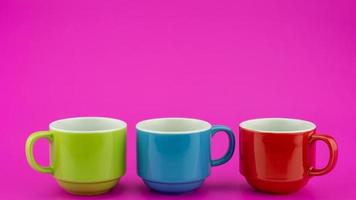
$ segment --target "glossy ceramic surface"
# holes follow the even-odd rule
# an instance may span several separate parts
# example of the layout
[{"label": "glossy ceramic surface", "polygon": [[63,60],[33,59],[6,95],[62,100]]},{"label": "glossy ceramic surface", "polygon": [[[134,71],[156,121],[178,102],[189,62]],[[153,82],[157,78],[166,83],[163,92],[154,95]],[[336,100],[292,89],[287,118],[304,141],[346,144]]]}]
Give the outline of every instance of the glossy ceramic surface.
[{"label": "glossy ceramic surface", "polygon": [[115,186],[116,186],[119,181],[119,179],[107,180],[109,181],[83,183],[79,182],[72,182],[62,181],[57,179],[58,184],[65,190],[71,194],[88,196],[97,195],[103,194],[109,191]]},{"label": "glossy ceramic surface", "polygon": [[[256,189],[261,191],[275,193],[288,193],[297,191],[305,185],[312,176],[318,175],[322,175],[332,170],[337,160],[337,147],[333,138],[325,135],[316,135],[315,127],[310,130],[289,132],[287,131],[280,131],[276,132],[270,131],[250,130],[240,126],[239,145],[240,143],[240,171],[245,177],[248,183]],[[330,160],[326,167],[322,169],[314,169],[315,163],[315,140],[324,141],[328,146],[330,150]]]},{"label": "glossy ceramic surface", "polygon": [[[93,195],[103,193],[109,190],[116,185],[120,177],[124,175],[125,171],[126,137],[126,124],[123,122],[122,126],[115,126],[115,129],[111,129],[80,131],[59,130],[54,127],[49,127],[52,130],[36,132],[29,137],[26,144],[26,153],[29,164],[36,170],[43,173],[48,173],[52,174],[62,188],[71,193],[83,195]],[[50,166],[46,167],[38,165],[33,156],[33,145],[39,138],[45,138],[51,143]],[[100,123],[108,118],[99,118],[99,121],[94,121],[89,123]]]},{"label": "glossy ceramic surface", "polygon": [[[233,154],[235,143],[233,132],[228,128],[224,126],[212,126],[210,125],[204,130],[187,131],[183,133],[179,131],[179,127],[174,131],[167,132],[161,131],[143,130],[137,127],[137,168],[138,174],[143,180],[148,187],[160,192],[173,193],[186,192],[191,191],[201,186],[205,178],[209,176],[211,167],[223,164],[229,160]],[[215,160],[211,160],[211,136],[220,131],[225,132],[229,137],[229,145],[227,153],[221,159]]]}]

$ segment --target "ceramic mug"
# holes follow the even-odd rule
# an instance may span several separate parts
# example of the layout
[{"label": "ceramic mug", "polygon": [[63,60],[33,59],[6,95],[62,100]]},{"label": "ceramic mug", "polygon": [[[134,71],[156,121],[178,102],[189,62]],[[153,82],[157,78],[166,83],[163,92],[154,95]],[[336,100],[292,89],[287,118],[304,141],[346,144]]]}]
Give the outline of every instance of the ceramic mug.
[{"label": "ceramic mug", "polygon": [[[156,119],[152,119],[139,122],[136,126],[137,135],[137,166],[138,174],[143,180],[146,185],[150,188],[157,191],[167,193],[178,193],[191,191],[201,186],[205,179],[209,176],[210,172],[211,166],[217,166],[226,163],[233,155],[235,143],[235,138],[233,132],[229,128],[220,125],[216,126],[212,126],[207,122],[202,120],[186,118],[160,118]],[[222,158],[215,160],[211,160],[211,137],[220,130],[228,134],[229,142],[228,150]]]},{"label": "ceramic mug", "polygon": [[[335,140],[330,136],[316,134],[316,126],[311,122],[296,119],[280,118],[263,118],[245,121],[240,124],[240,133],[239,137],[240,151],[240,171],[250,185],[256,189],[261,191],[273,193],[287,193],[294,192],[302,188],[308,181],[311,177],[325,174],[331,171],[335,165],[337,160],[337,146]],[[315,169],[315,142],[319,140],[326,143],[329,149],[330,156],[328,164],[322,169]]]},{"label": "ceramic mug", "polygon": [[[116,185],[119,180],[125,173],[126,133],[126,123],[120,120],[110,118],[98,117],[81,117],[77,118],[72,118],[64,119],[52,122],[49,126],[49,131],[42,131],[36,132],[29,136],[26,143],[26,154],[28,162],[32,168],[39,172],[52,174],[61,187],[69,193],[81,195],[95,195],[107,192]],[[46,138],[50,143],[50,165],[46,167],[41,166],[35,161],[33,153],[33,145],[39,138]]]}]

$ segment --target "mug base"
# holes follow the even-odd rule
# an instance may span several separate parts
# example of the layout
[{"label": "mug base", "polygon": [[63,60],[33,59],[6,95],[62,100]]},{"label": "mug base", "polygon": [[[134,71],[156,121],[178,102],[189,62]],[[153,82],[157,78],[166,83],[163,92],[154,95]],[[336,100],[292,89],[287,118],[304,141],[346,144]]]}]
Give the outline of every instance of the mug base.
[{"label": "mug base", "polygon": [[67,192],[76,195],[90,196],[103,194],[106,193],[112,189],[118,183],[119,179],[115,179],[106,181],[87,183],[77,182],[65,181],[56,179],[56,180],[60,186],[62,188]]},{"label": "mug base", "polygon": [[245,177],[250,186],[251,186],[258,191],[275,194],[284,194],[293,193],[298,191],[306,185],[308,181],[308,179],[302,179],[294,181],[279,181],[265,180],[249,178]]},{"label": "mug base", "polygon": [[158,192],[165,193],[173,194],[184,193],[192,191],[198,188],[203,184],[204,180],[205,179],[202,180],[190,182],[180,183],[168,183],[151,181],[143,179],[144,182],[149,188]]}]

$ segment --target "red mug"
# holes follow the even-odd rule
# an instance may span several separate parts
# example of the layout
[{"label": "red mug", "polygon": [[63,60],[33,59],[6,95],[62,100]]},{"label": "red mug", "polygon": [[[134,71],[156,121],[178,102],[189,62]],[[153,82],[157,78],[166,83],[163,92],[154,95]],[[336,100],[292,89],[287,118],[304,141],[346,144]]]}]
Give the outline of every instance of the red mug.
[{"label": "red mug", "polygon": [[[294,192],[302,188],[312,176],[316,176],[323,175],[331,171],[335,166],[337,159],[337,145],[334,139],[330,136],[316,134],[316,126],[311,122],[296,119],[280,118],[264,118],[245,121],[240,124],[239,146],[240,160],[240,172],[251,186],[256,189],[264,192],[275,193],[289,193]],[[328,145],[330,155],[328,164],[323,169],[315,169],[315,142],[319,140],[324,142]]]}]

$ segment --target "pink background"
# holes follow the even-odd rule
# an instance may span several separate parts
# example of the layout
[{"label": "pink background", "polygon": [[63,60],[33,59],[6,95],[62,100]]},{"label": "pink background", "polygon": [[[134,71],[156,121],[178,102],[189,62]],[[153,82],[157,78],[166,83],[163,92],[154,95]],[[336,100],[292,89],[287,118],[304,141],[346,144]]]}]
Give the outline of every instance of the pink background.
[{"label": "pink background", "polygon": [[[0,149],[1,174],[0,199],[73,199],[78,197],[67,194],[59,188],[51,176],[38,173],[31,169],[26,162],[24,148],[26,138],[34,131],[47,129],[48,123],[57,119],[76,116],[106,116],[118,118],[128,122],[127,172],[121,183],[109,194],[92,198],[123,199],[223,199],[283,199],[287,197],[293,199],[350,199],[356,196],[355,153],[356,133],[356,3],[352,0],[311,0],[289,1],[282,0],[216,1],[118,1],[19,1],[1,0],[0,5]],[[286,117],[307,119],[316,123],[320,132],[330,134],[336,138],[339,146],[339,160],[335,169],[329,175],[313,178],[305,188],[299,192],[288,196],[278,196],[259,193],[250,188],[238,171],[238,150],[228,164],[212,169],[212,174],[200,189],[192,193],[175,196],[160,195],[146,188],[136,174],[135,125],[138,121],[148,118],[178,116],[201,118],[215,124],[223,124],[231,127],[238,137],[238,123],[249,118],[264,117]],[[213,157],[221,156],[226,149],[227,139],[222,133],[213,138]],[[48,163],[48,143],[40,140],[34,151],[41,164]],[[324,166],[328,158],[326,145],[319,143],[317,153],[318,167]]]}]

